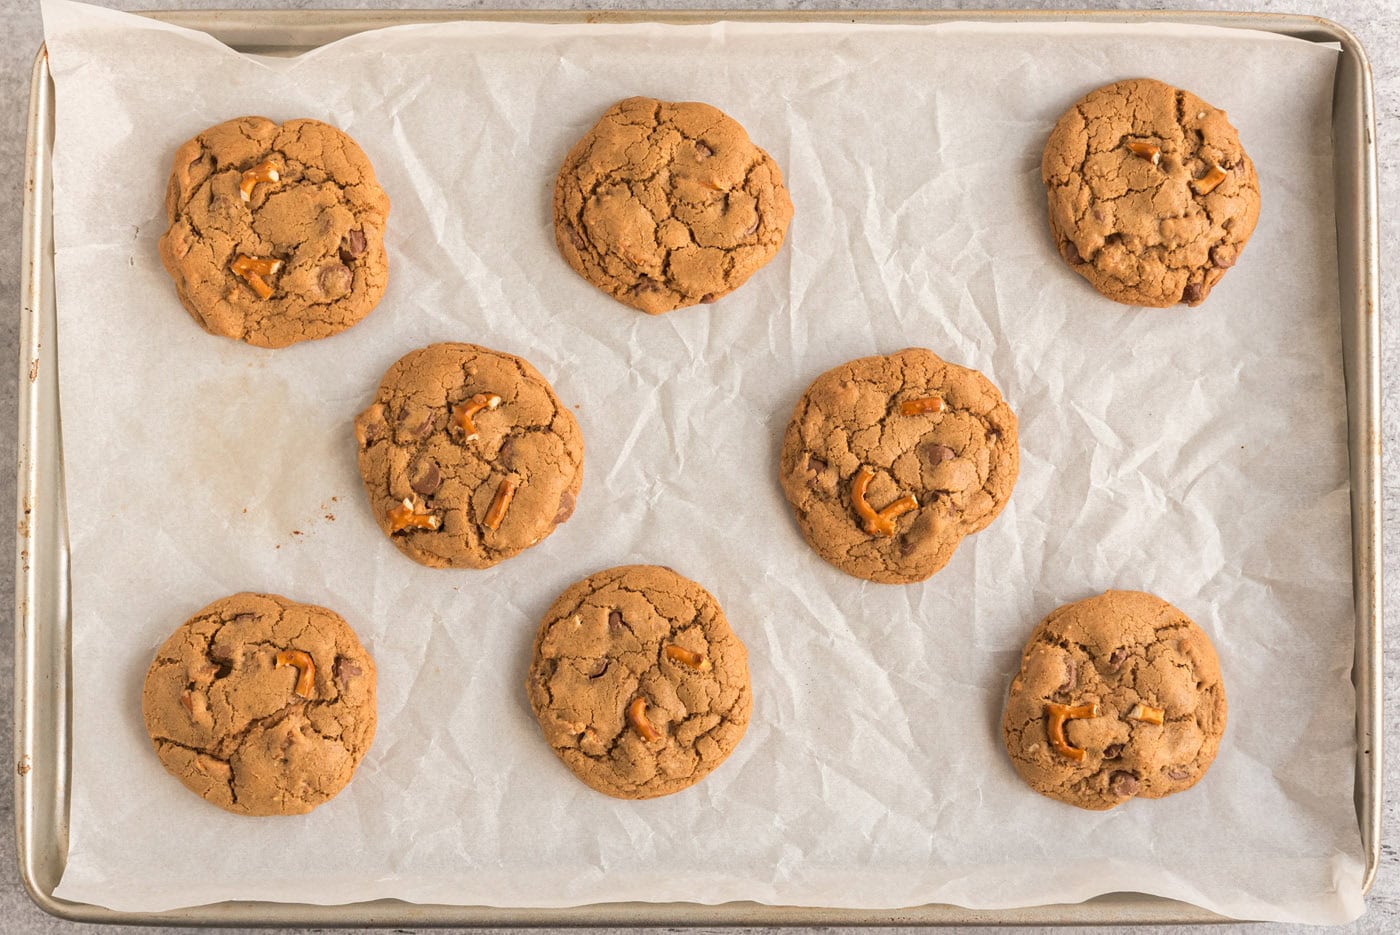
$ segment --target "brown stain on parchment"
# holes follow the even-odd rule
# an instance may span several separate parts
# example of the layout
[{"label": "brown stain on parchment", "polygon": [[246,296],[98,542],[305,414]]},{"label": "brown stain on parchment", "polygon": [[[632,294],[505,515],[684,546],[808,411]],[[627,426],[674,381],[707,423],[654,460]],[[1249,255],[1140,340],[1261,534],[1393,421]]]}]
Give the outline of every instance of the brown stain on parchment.
[{"label": "brown stain on parchment", "polygon": [[[326,436],[323,412],[301,412],[287,381],[267,367],[254,364],[242,371],[222,372],[192,388],[190,399],[199,401],[197,409],[191,404],[188,430],[180,434],[180,452],[172,452],[170,466],[178,490],[197,489],[213,515],[210,522],[227,523],[236,537],[257,541],[275,548],[309,539],[321,522],[333,522],[332,505],[339,497],[325,495],[323,487],[315,501],[307,491],[317,486],[326,459],[335,457],[335,436]],[[347,425],[343,441],[353,448],[353,438]]]}]

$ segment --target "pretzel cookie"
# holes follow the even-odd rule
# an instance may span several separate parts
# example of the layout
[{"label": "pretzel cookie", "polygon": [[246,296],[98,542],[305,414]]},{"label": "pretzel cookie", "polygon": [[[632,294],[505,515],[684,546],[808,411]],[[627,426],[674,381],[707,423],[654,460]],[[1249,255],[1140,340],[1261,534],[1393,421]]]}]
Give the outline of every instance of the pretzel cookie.
[{"label": "pretzel cookie", "polygon": [[1024,650],[1020,670],[1012,682],[1003,723],[1004,740],[1017,772],[1036,792],[1085,809],[1108,810],[1134,797],[1158,798],[1188,789],[1201,780],[1216,756],[1226,724],[1227,706],[1217,655],[1208,636],[1178,609],[1149,593],[1110,591],[1054,610],[1034,630]]},{"label": "pretzel cookie", "polygon": [[374,517],[384,534],[408,557],[430,567],[486,568],[513,556],[541,541],[572,515],[582,480],[584,447],[579,425],[542,375],[524,359],[471,344],[439,343],[407,353],[386,372],[371,405],[355,419],[359,467]]},{"label": "pretzel cookie", "polygon": [[568,588],[546,613],[537,634],[526,690],[546,740],[559,758],[587,785],[605,794],[624,799],[645,799],[675,793],[700,781],[728,757],[745,733],[752,707],[746,649],[729,626],[716,600],[703,587],[667,568],[656,566],[623,566],[596,573]]},{"label": "pretzel cookie", "polygon": [[625,304],[653,315],[717,299],[739,287],[779,251],[794,210],[779,168],[769,154],[754,144],[740,124],[711,105],[695,102],[673,103],[638,96],[617,103],[572,147],[558,175],[554,195],[554,218],[557,247],[569,265],[587,281]]},{"label": "pretzel cookie", "polygon": [[944,361],[930,350],[911,348],[893,354],[852,360],[819,376],[797,403],[784,438],[780,460],[780,481],[806,540],[823,559],[850,575],[882,583],[921,582],[945,566],[964,537],[988,526],[1009,499],[1019,471],[1017,420],[997,389],[982,373]]},{"label": "pretzel cookie", "polygon": [[218,807],[238,814],[262,816],[304,814],[335,796],[348,782],[370,746],[376,729],[376,673],[373,661],[345,620],[331,610],[267,594],[239,593],[214,602],[180,625],[159,649],[145,679],[142,700],[144,720],[155,750],[164,767],[187,787]]},{"label": "pretzel cookie", "polygon": [[250,115],[211,127],[177,148],[166,198],[169,229],[159,240],[159,253],[186,310],[207,332],[271,349],[339,333],[361,320],[377,305],[387,285],[388,268],[383,239],[389,204],[362,149],[342,131],[316,120],[299,119],[280,124]]},{"label": "pretzel cookie", "polygon": [[1258,177],[1225,113],[1188,92],[1149,78],[1116,82],[1087,94],[1063,115],[1052,130],[1042,159],[1042,177],[1047,188],[1050,228],[1063,259],[1102,294],[1120,303],[1146,306],[1199,305],[1239,256],[1259,220],[1260,200]]}]

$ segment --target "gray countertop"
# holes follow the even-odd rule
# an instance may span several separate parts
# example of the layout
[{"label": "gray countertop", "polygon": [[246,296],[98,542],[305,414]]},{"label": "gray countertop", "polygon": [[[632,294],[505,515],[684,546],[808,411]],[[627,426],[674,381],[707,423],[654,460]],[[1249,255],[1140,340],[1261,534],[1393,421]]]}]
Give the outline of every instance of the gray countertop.
[{"label": "gray countertop", "polygon": [[[0,298],[11,312],[0,317],[0,427],[16,425],[17,369],[9,364],[17,359],[20,276],[20,236],[26,119],[30,71],[42,34],[37,0],[0,0],[7,34],[0,60],[0,227],[5,231],[9,249],[0,250]],[[1323,0],[1195,0],[1188,2],[1092,2],[1084,5],[1099,8],[1253,9],[1268,12],[1307,13],[1336,20],[1356,34],[1368,51],[1374,71],[1380,160],[1381,262],[1386,271],[1400,245],[1400,0]],[[305,8],[378,8],[400,6],[416,8],[645,7],[840,9],[844,8],[1061,8],[1072,4],[1063,0],[976,0],[942,5],[891,0],[848,3],[746,0],[687,0],[677,3],[636,0],[521,2],[517,0],[468,0],[459,3],[424,0],[398,4],[358,0],[298,0],[280,4],[270,0],[190,0],[156,3],[126,0],[96,0],[104,5],[127,9],[171,7],[211,9],[274,6]],[[1400,711],[1395,704],[1400,688],[1400,633],[1387,626],[1386,732],[1391,741],[1386,752],[1385,840],[1379,877],[1367,901],[1368,911],[1358,922],[1338,929],[1359,932],[1400,932],[1400,730]],[[1390,445],[1397,432],[1396,395],[1400,391],[1399,348],[1391,323],[1400,301],[1400,288],[1394,276],[1382,280],[1383,340],[1383,412],[1385,449],[1385,606],[1400,610],[1400,568],[1395,564],[1400,537],[1394,510],[1400,509],[1400,456]],[[73,932],[83,927],[48,917],[28,900],[16,868],[13,797],[0,793],[0,932]],[[12,727],[13,631],[0,627],[0,749],[10,749]],[[13,485],[16,439],[12,428],[0,432],[0,463],[9,465],[6,481]],[[13,565],[0,562],[0,606],[14,607]],[[15,488],[0,498],[0,529],[14,528]],[[1250,931],[1307,931],[1303,926],[1249,926]],[[1200,929],[1210,933],[1245,932],[1243,924]]]}]

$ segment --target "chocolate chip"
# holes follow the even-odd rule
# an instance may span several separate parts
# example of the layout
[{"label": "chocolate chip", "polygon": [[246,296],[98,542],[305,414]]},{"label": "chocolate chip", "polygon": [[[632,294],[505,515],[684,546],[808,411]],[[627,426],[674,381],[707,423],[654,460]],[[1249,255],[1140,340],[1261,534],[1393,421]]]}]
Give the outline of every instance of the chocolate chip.
[{"label": "chocolate chip", "polygon": [[1203,293],[1203,285],[1197,282],[1187,283],[1182,295],[1182,302],[1188,304],[1194,304],[1201,300]]},{"label": "chocolate chip", "polygon": [[424,438],[431,433],[433,425],[432,413],[426,413],[418,423],[412,425],[408,424],[411,413],[405,407],[400,410],[398,418],[400,432],[409,438],[418,439]]},{"label": "chocolate chip", "polygon": [[558,525],[564,523],[571,517],[574,511],[576,503],[576,497],[571,491],[566,490],[561,494],[557,512],[553,520],[554,525]]},{"label": "chocolate chip", "polygon": [[1113,672],[1119,671],[1128,654],[1125,648],[1120,647],[1112,652],[1108,660],[1109,670]]},{"label": "chocolate chip", "polygon": [[507,437],[503,442],[498,452],[498,459],[505,468],[509,469],[514,467],[513,455],[515,446],[515,441],[513,437]]},{"label": "chocolate chip", "polygon": [[342,264],[335,264],[323,268],[319,276],[319,283],[321,291],[327,296],[338,297],[350,291],[353,281],[353,274],[347,266]]},{"label": "chocolate chip", "polygon": [[1179,781],[1189,778],[1190,774],[1189,770],[1184,767],[1172,767],[1165,772],[1169,778]]},{"label": "chocolate chip", "polygon": [[620,636],[626,629],[621,611],[613,610],[609,613],[608,620],[609,633],[614,636]]},{"label": "chocolate chip", "polygon": [[807,468],[816,474],[827,469],[829,465],[827,461],[814,455],[808,453],[806,463]]},{"label": "chocolate chip", "polygon": [[585,240],[579,230],[571,224],[568,229],[570,240],[573,245],[577,250],[581,251],[585,250],[587,245]]},{"label": "chocolate chip", "polygon": [[1121,754],[1124,744],[1116,743],[1106,747],[1103,752],[1103,759],[1108,760],[1117,760]]},{"label": "chocolate chip", "polygon": [[1080,254],[1075,244],[1071,241],[1065,240],[1061,246],[1061,251],[1066,261],[1073,265],[1082,265],[1086,262]]},{"label": "chocolate chip", "polygon": [[354,661],[338,656],[333,666],[334,679],[343,691],[346,687],[348,680],[362,674],[362,670]]},{"label": "chocolate chip", "polygon": [[922,448],[924,454],[930,465],[935,467],[945,461],[953,459],[956,455],[953,449],[945,445],[930,442],[925,444]]},{"label": "chocolate chip", "polygon": [[367,243],[363,230],[357,228],[349,231],[342,240],[339,252],[342,261],[348,264],[365,252]]},{"label": "chocolate chip", "polygon": [[611,663],[605,658],[598,661],[593,670],[588,676],[590,680],[600,678],[608,669]]},{"label": "chocolate chip", "polygon": [[355,431],[357,440],[362,447],[383,436],[387,428],[383,418],[384,414],[384,404],[375,404],[355,418]]},{"label": "chocolate chip", "polygon": [[223,658],[211,657],[212,661],[218,664],[213,678],[217,680],[227,677],[233,671],[233,663],[231,659]]},{"label": "chocolate chip", "polygon": [[712,304],[717,301],[718,297],[715,293],[707,293],[701,297],[699,301],[702,304]]},{"label": "chocolate chip", "polygon": [[1066,677],[1059,690],[1063,692],[1069,692],[1073,690],[1077,684],[1077,667],[1072,657],[1065,657]]},{"label": "chocolate chip", "polygon": [[251,613],[241,613],[234,616],[229,622],[230,624],[242,626],[252,623],[255,619],[255,615]]},{"label": "chocolate chip", "polygon": [[757,215],[750,226],[745,232],[744,236],[750,236],[754,234],[758,231],[761,221],[761,216]]},{"label": "chocolate chip", "polygon": [[695,145],[698,160],[708,159],[713,154],[713,150],[704,143],[696,140]]},{"label": "chocolate chip", "polygon": [[639,282],[631,288],[634,294],[660,292],[663,288],[660,282],[648,276],[643,276]]},{"label": "chocolate chip", "polygon": [[441,474],[439,466],[435,462],[427,461],[420,465],[418,473],[410,482],[411,489],[420,494],[426,496],[431,495],[437,491],[441,485]]},{"label": "chocolate chip", "polygon": [[1140,787],[1139,777],[1134,773],[1126,771],[1114,771],[1109,778],[1109,788],[1111,792],[1120,797],[1129,797],[1136,794]]},{"label": "chocolate chip", "polygon": [[1210,258],[1213,265],[1218,268],[1228,268],[1233,266],[1236,261],[1237,255],[1237,251],[1232,247],[1224,244],[1220,244],[1212,248],[1210,252]]}]

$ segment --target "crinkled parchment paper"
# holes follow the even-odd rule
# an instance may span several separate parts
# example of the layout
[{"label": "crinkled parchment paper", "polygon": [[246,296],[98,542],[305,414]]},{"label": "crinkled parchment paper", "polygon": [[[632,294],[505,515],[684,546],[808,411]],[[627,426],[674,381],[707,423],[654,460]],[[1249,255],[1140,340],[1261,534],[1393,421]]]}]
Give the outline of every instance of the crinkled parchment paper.
[{"label": "crinkled parchment paper", "polygon": [[[850,907],[895,907],[940,900],[982,909],[1074,900],[1121,889],[1163,894],[1242,917],[1338,922],[1360,913],[1361,848],[1353,807],[1352,615],[1347,464],[1329,133],[1335,50],[1250,32],[1153,27],[537,26],[466,24],[384,29],[289,60],[240,56],[202,35],[54,0],[43,6],[57,92],[55,223],[63,432],[72,552],[74,691],[71,851],[59,895],[122,909],[157,909],[234,898],[332,903],[382,897],[503,906],[559,906],[609,900],[753,901]],[[276,352],[206,336],[183,311],[156,257],[172,151],[203,127],[244,113],[328,119],[362,143],[392,199],[390,289],[376,312],[344,335]],[[915,344],[989,374],[1021,417],[1022,475],[1006,512],[929,582],[904,588],[863,583],[829,568],[804,545],[775,480],[780,437],[794,402],[816,374],[847,359]],[[350,787],[310,816],[275,820],[227,816],[164,774],[143,733],[138,691],[155,647],[188,615],[214,598],[248,588],[336,607],[372,649],[381,671],[378,738]],[[750,649],[756,711],[746,739],[723,767],[694,789],[656,802],[613,802],[576,782],[541,740],[522,689],[535,624],[559,591],[582,575],[625,561],[667,563],[710,588]],[[350,422],[393,360],[438,339],[476,341],[528,357],[576,410],[588,447],[579,512],[546,543],[488,572],[429,570],[407,561],[377,531],[363,501]],[[784,168],[797,210],[783,252],[740,291],[716,304],[650,318],[613,302],[569,271],[552,244],[552,179],[567,148],[616,99],[635,94],[710,101],[735,116]],[[1260,171],[1264,214],[1248,250],[1201,310],[1136,310],[1104,301],[1061,263],[1047,231],[1038,162],[1049,126],[1079,95],[1110,79],[1154,75],[1228,109]],[[1096,815],[1034,795],[1014,775],[998,731],[1004,695],[1030,627],[1053,607],[1114,586],[1162,594],[1202,624],[1219,646],[1232,713],[1223,747],[1210,775],[1190,793]]]}]

